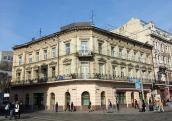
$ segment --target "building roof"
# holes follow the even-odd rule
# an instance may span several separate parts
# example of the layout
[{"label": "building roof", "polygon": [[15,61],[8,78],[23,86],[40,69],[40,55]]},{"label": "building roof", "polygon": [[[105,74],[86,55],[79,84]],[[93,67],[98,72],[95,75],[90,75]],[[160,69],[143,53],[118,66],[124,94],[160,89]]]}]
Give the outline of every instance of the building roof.
[{"label": "building roof", "polygon": [[109,31],[95,26],[92,24],[88,22],[77,22],[79,23],[74,23],[61,27],[61,30],[58,32],[53,33],[46,36],[41,37],[41,38],[36,39],[32,39],[32,40],[26,43],[14,46],[13,49],[15,50],[21,48],[26,47],[30,45],[44,40],[52,37],[59,36],[59,35],[64,33],[69,32],[76,30],[92,30],[98,32],[100,32],[102,34],[108,35],[108,36],[120,38],[124,40],[132,42],[136,44],[143,45],[147,47],[153,48],[152,47],[152,46],[148,44],[145,44],[134,39],[132,39],[128,37],[115,33]]}]

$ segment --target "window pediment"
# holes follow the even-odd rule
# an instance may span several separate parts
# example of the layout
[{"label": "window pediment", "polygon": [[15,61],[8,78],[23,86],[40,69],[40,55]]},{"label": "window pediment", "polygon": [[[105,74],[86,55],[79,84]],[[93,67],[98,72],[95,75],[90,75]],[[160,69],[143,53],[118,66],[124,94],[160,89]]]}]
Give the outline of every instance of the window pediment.
[{"label": "window pediment", "polygon": [[119,62],[115,60],[111,60],[113,61],[110,63],[115,64],[119,64]]},{"label": "window pediment", "polygon": [[52,61],[48,64],[51,66],[54,66],[58,63],[53,61]]},{"label": "window pediment", "polygon": [[134,65],[130,63],[129,65],[128,63],[128,68],[134,68]]},{"label": "window pediment", "polygon": [[100,58],[98,59],[99,63],[106,63],[106,60],[104,58]]},{"label": "window pediment", "polygon": [[63,60],[63,64],[71,64],[72,59],[67,58]]},{"label": "window pediment", "polygon": [[38,70],[39,68],[40,67],[36,65],[32,68],[35,70]]},{"label": "window pediment", "polygon": [[126,63],[122,62],[119,64],[122,66],[126,66]]},{"label": "window pediment", "polygon": [[46,68],[49,66],[47,64],[43,63],[41,66],[42,70],[44,68]]},{"label": "window pediment", "polygon": [[138,69],[139,69],[139,65],[136,65],[135,68]]},{"label": "window pediment", "polygon": [[28,67],[26,67],[27,72],[28,71],[32,69],[29,65]]},{"label": "window pediment", "polygon": [[19,68],[18,69],[17,67],[16,72],[21,72],[23,70]]}]

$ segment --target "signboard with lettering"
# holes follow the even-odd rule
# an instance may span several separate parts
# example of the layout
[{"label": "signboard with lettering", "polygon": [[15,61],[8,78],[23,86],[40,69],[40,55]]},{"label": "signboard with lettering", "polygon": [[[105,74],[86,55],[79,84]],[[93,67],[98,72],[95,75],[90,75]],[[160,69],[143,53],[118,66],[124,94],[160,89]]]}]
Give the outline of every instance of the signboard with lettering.
[{"label": "signboard with lettering", "polygon": [[137,89],[141,89],[141,81],[139,80],[135,80],[135,88]]}]

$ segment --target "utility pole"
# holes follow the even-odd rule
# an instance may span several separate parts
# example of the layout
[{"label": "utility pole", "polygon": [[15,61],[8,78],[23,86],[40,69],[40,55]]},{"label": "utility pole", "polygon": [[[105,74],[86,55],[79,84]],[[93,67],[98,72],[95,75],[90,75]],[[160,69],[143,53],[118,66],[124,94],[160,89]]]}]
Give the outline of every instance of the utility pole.
[{"label": "utility pole", "polygon": [[94,25],[94,11],[92,9],[91,14],[91,24]]},{"label": "utility pole", "polygon": [[42,29],[40,27],[39,35],[40,33],[40,37],[42,37]]}]

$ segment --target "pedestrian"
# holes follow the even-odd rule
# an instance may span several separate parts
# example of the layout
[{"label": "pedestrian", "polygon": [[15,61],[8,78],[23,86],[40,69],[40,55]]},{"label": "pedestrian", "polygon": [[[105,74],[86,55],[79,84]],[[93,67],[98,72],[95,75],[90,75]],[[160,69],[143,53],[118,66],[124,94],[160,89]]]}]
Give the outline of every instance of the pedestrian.
[{"label": "pedestrian", "polygon": [[164,112],[163,104],[162,101],[159,101],[159,110],[160,112]]},{"label": "pedestrian", "polygon": [[[19,102],[17,101],[15,105],[15,119],[17,119],[17,115],[19,115]],[[18,118],[19,118],[19,117],[18,116]]]},{"label": "pedestrian", "polygon": [[15,107],[15,103],[13,102],[14,103],[10,103],[10,107],[9,108],[10,112],[10,116],[9,120],[11,120],[14,116],[15,118],[15,112],[14,114]]},{"label": "pedestrian", "polygon": [[116,102],[117,108],[118,113],[120,110],[119,101],[117,100]]},{"label": "pedestrian", "polygon": [[70,107],[72,113],[74,110],[74,105],[72,101],[71,104],[71,109]]},{"label": "pedestrian", "polygon": [[55,107],[56,112],[58,112],[58,102],[56,102]]},{"label": "pedestrian", "polygon": [[23,105],[22,101],[20,101],[19,106],[18,118],[20,119],[20,117],[22,110]]},{"label": "pedestrian", "polygon": [[145,112],[146,110],[146,105],[144,100],[142,100],[142,112]]},{"label": "pedestrian", "polygon": [[135,108],[135,109],[139,107],[138,104],[137,100],[135,98],[135,106],[134,104]]},{"label": "pedestrian", "polygon": [[149,99],[149,111],[153,111],[154,110],[153,107],[153,101],[152,103],[151,99]]},{"label": "pedestrian", "polygon": [[109,102],[108,107],[108,112],[111,113],[112,113],[112,104],[110,100],[108,100],[108,104]]},{"label": "pedestrian", "polygon": [[91,101],[89,101],[88,109],[90,113],[92,111],[91,106]]},{"label": "pedestrian", "polygon": [[68,101],[66,107],[65,111],[69,111],[69,103]]},{"label": "pedestrian", "polygon": [[8,117],[10,105],[8,101],[5,107],[5,118],[7,118]]}]

